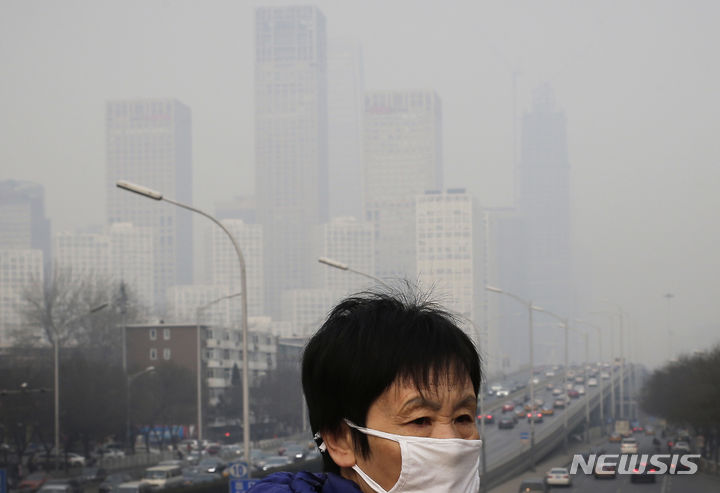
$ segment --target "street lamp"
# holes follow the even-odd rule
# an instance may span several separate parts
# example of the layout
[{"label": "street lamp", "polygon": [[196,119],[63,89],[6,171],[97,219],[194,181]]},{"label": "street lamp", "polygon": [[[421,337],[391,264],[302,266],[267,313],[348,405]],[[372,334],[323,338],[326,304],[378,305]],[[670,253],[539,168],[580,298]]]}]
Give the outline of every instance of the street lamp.
[{"label": "street lamp", "polygon": [[[602,330],[600,327],[580,319],[576,319],[575,322],[585,324],[592,328],[596,330],[598,337],[598,360],[601,364],[603,362],[602,351]],[[604,436],[605,434],[604,401],[603,399],[604,389],[604,384],[601,375],[599,379],[600,395],[600,411],[601,431],[601,435]],[[600,366],[601,370],[602,372],[602,366]]]},{"label": "street lamp", "polygon": [[325,257],[318,258],[318,262],[337,269],[354,273],[365,277],[373,280],[389,289],[390,287],[389,285],[379,278],[370,274],[350,268],[347,264]]},{"label": "street lamp", "polygon": [[196,341],[197,349],[197,415],[198,437],[198,444],[203,438],[202,400],[202,367],[201,344],[201,333],[200,320],[202,311],[222,301],[243,295],[241,292],[221,297],[201,306],[196,309],[196,327],[197,337]]},{"label": "street lamp", "polygon": [[54,436],[55,458],[55,470],[59,470],[60,444],[59,436],[60,424],[60,403],[59,396],[60,392],[59,377],[59,332],[61,328],[64,328],[90,315],[100,311],[107,307],[109,303],[105,303],[92,308],[87,312],[70,320],[65,322],[59,327],[55,327],[51,320],[53,334],[54,370]]},{"label": "street lamp", "polygon": [[535,470],[534,452],[535,440],[535,430],[534,407],[535,403],[534,390],[534,363],[533,340],[533,310],[542,310],[541,308],[533,305],[531,301],[527,301],[511,293],[496,287],[486,285],[485,288],[489,291],[506,295],[523,304],[528,309],[529,323],[529,354],[530,376],[530,411],[531,415],[530,424],[530,452],[529,456],[530,460],[530,469]]},{"label": "street lamp", "polygon": [[229,231],[219,220],[207,213],[193,207],[176,201],[165,196],[161,193],[143,186],[120,180],[115,185],[120,188],[157,201],[164,201],[199,214],[209,219],[224,231],[232,243],[238,258],[241,277],[242,323],[242,345],[243,373],[242,377],[243,391],[243,436],[245,457],[249,462],[250,454],[250,442],[249,401],[249,370],[247,349],[248,345],[247,289],[246,282],[246,269],[244,257],[235,237]]},{"label": "street lamp", "polygon": [[671,300],[676,296],[672,293],[667,293],[662,296],[667,299],[667,314],[666,318],[667,322],[668,349],[668,361],[672,361],[672,325],[670,320],[671,310]]},{"label": "street lamp", "polygon": [[131,399],[130,386],[132,382],[139,377],[144,375],[155,371],[155,366],[148,366],[148,367],[132,375],[126,375],[126,438],[128,447],[130,447],[133,452],[135,450],[131,443],[132,438],[131,429],[130,410],[131,406],[130,403]]},{"label": "street lamp", "polygon": [[547,314],[559,321],[564,330],[564,380],[563,378],[564,392],[563,397],[567,403],[563,413],[563,423],[564,429],[563,438],[565,451],[567,452],[568,448],[568,412],[567,407],[568,401],[567,397],[568,387],[567,389],[568,384],[569,358],[568,354],[569,338],[569,329],[568,320],[546,309],[538,308],[538,310]]}]

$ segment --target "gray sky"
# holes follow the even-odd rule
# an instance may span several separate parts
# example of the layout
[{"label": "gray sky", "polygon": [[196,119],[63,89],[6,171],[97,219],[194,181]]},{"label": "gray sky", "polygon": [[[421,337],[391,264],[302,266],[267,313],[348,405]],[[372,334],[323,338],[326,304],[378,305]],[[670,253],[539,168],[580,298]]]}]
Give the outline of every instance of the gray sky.
[{"label": "gray sky", "polygon": [[[672,291],[671,322],[685,331],[673,341],[679,349],[700,347],[718,339],[720,284],[720,230],[716,216],[720,208],[720,140],[714,135],[720,128],[720,75],[717,62],[719,3],[714,1],[421,1],[315,1],[327,17],[329,35],[355,37],[363,46],[367,89],[432,88],[443,98],[445,185],[466,187],[488,206],[509,205],[512,198],[512,71],[518,70],[518,109],[527,108],[533,87],[547,80],[567,115],[569,152],[572,169],[575,258],[582,282],[578,289],[586,311],[607,309],[603,297],[622,305],[645,341],[663,337],[667,329],[667,305],[661,294]],[[106,99],[136,97],[175,97],[192,108],[194,140],[194,204],[211,211],[217,199],[253,191],[253,7],[261,2],[223,0],[197,1],[56,1],[0,0],[0,179],[26,179],[44,184],[54,231],[105,222],[104,103]],[[656,360],[667,355],[667,343],[642,345],[641,355]]]}]

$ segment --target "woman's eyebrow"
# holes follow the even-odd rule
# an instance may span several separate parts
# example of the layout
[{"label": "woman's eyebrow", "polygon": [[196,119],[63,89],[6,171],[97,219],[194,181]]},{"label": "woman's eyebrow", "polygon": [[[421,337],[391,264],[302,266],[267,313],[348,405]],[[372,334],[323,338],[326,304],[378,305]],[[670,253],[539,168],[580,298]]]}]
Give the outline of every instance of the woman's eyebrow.
[{"label": "woman's eyebrow", "polygon": [[441,409],[441,404],[434,401],[428,400],[420,396],[417,396],[405,402],[399,410],[398,413],[401,414],[408,414],[416,409],[420,408],[424,408],[429,409],[436,411]]}]

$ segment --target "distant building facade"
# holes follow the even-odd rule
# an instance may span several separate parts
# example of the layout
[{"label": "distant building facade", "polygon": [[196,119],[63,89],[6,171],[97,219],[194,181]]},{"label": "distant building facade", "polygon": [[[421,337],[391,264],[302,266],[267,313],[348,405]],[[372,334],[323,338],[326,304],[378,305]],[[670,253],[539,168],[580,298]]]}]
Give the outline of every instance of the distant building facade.
[{"label": "distant building facade", "polygon": [[487,262],[486,251],[486,214],[472,196],[463,189],[449,189],[445,192],[428,192],[416,198],[417,279],[426,289],[431,288],[434,297],[450,310],[459,315],[461,324],[482,350],[487,350],[488,344],[484,321],[484,315],[487,309],[485,291]]},{"label": "distant building facade", "polygon": [[281,299],[283,291],[310,287],[320,283],[313,275],[313,269],[318,250],[316,228],[328,217],[328,204],[326,28],[325,16],[317,7],[303,6],[282,7],[259,7],[255,11],[255,121],[256,195],[259,221],[264,229],[264,254],[265,302],[267,311],[276,319],[282,314]]},{"label": "distant building facade", "polygon": [[108,223],[129,222],[136,226],[153,228],[154,236],[154,283],[156,308],[162,311],[166,288],[172,285],[192,282],[193,273],[192,236],[192,218],[190,212],[168,204],[155,203],[148,199],[116,188],[117,180],[125,180],[149,187],[185,203],[192,203],[192,126],[190,109],[179,101],[171,99],[137,99],[112,101],[106,103],[106,149],[107,213]]},{"label": "distant building facade", "polygon": [[13,341],[10,335],[15,331],[21,329],[23,320],[20,310],[24,305],[23,293],[28,289],[42,286],[44,282],[43,253],[41,249],[10,249],[0,248],[0,347],[9,347]]},{"label": "distant building facade", "polygon": [[405,92],[375,91],[366,93],[364,121],[364,161],[365,171],[364,208],[366,220],[372,222],[375,228],[375,254],[376,276],[387,278],[410,277],[416,272],[415,257],[415,196],[429,190],[442,189],[442,112],[440,99],[434,91],[409,91]]},{"label": "distant building facade", "polygon": [[[374,253],[374,229],[372,223],[365,221],[361,221],[351,216],[334,218],[322,227],[323,247],[323,256],[349,265],[356,271],[371,274],[375,272]],[[322,270],[325,287],[331,291],[344,294],[348,294],[373,286],[375,282],[365,277],[326,266],[318,264],[317,268]]]},{"label": "distant building facade", "polygon": [[330,217],[351,216],[362,219],[363,167],[362,119],[364,112],[364,71],[361,45],[357,42],[346,38],[331,38],[328,42],[327,68],[328,76],[328,155],[329,213]]},{"label": "distant building facade", "polygon": [[45,205],[44,188],[40,185],[32,182],[13,180],[0,181],[0,249],[37,249],[43,252],[44,262],[49,262],[51,253],[50,236],[50,223],[45,214]]}]

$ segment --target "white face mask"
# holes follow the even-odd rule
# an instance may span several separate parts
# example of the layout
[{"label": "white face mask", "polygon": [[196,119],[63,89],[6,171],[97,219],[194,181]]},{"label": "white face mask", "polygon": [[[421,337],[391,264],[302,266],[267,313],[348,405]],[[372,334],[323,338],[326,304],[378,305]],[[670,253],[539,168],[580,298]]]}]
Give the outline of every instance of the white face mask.
[{"label": "white face mask", "polygon": [[482,440],[446,439],[397,435],[358,426],[345,419],[349,426],[365,434],[396,441],[400,445],[402,464],[399,478],[391,490],[386,491],[355,464],[352,468],[376,493],[444,492],[461,493],[478,493],[480,484],[479,469]]}]

